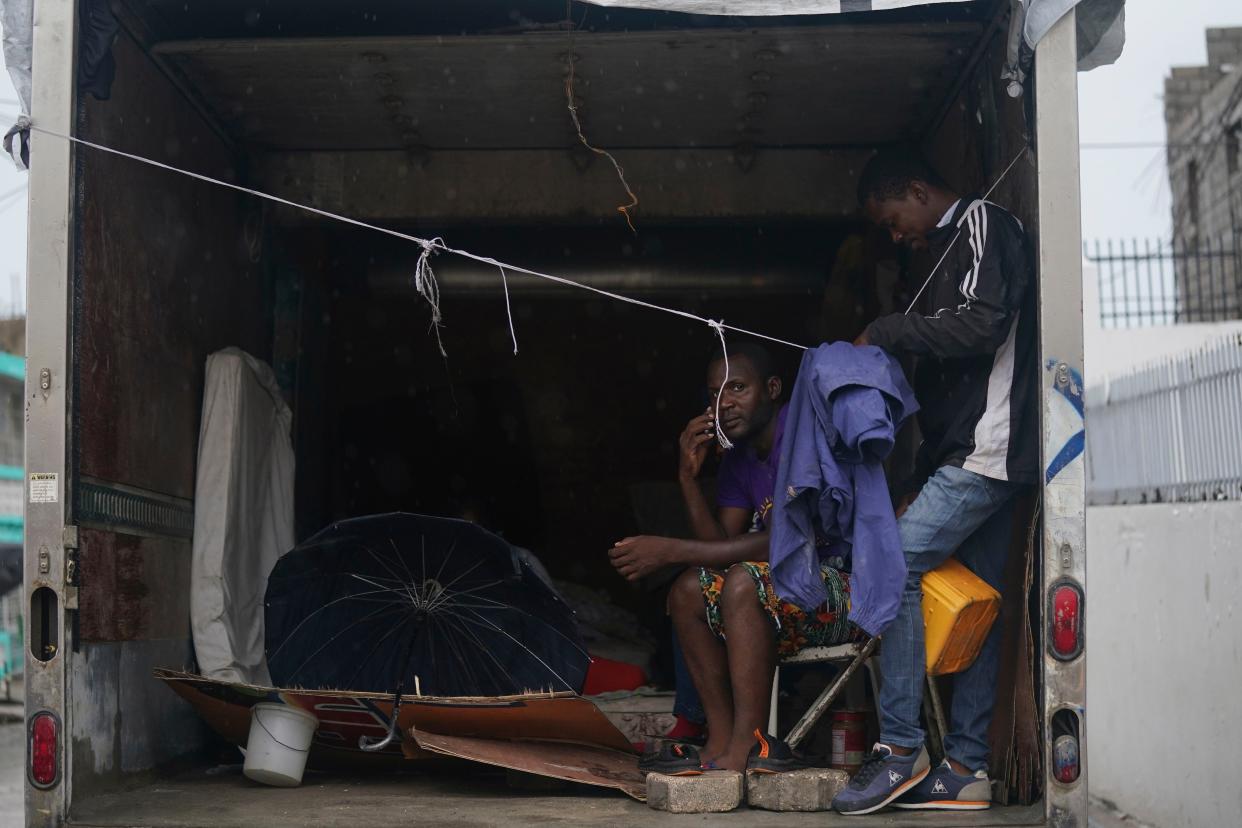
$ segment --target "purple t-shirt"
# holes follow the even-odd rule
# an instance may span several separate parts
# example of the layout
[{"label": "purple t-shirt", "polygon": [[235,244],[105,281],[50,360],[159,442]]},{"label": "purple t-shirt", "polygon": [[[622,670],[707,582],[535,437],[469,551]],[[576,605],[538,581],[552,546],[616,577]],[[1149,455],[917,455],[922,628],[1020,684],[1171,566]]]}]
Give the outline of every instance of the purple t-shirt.
[{"label": "purple t-shirt", "polygon": [[772,446],[766,459],[760,461],[750,443],[740,443],[725,453],[720,465],[717,481],[717,502],[720,507],[734,507],[752,510],[754,514],[754,524],[751,531],[763,531],[773,503],[773,497],[787,410],[786,405],[781,407],[777,414]]}]

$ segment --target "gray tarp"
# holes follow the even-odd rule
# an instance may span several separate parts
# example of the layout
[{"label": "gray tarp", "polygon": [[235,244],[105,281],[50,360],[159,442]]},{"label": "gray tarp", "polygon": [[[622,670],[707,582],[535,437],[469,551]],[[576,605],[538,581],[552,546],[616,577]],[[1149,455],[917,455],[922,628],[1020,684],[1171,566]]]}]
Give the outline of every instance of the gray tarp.
[{"label": "gray tarp", "polygon": [[4,62],[19,99],[20,111],[17,121],[10,129],[0,124],[4,136],[3,145],[6,152],[10,153],[18,169],[25,169],[28,158],[28,148],[27,143],[32,84],[33,0],[0,0],[0,33],[2,37]]},{"label": "gray tarp", "polygon": [[0,0],[0,27],[3,31],[3,55],[6,68],[19,97],[22,114],[29,115],[31,106],[31,79],[33,24],[33,0]]}]

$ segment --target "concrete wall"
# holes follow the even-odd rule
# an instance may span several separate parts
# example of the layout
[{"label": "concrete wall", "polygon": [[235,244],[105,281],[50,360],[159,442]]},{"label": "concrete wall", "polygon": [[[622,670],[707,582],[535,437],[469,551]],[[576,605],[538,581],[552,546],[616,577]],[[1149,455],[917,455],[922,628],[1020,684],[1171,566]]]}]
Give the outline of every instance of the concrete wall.
[{"label": "concrete wall", "polygon": [[1242,706],[1242,625],[1237,617],[1242,586],[1242,562],[1237,547],[1242,518],[1242,503],[1226,503],[1094,507],[1088,510],[1087,651],[1089,655],[1087,714],[1090,785],[1093,796],[1112,800],[1141,821],[1166,828],[1242,825],[1242,752],[1236,743]]},{"label": "concrete wall", "polygon": [[[1236,249],[1239,242],[1238,222],[1242,216],[1242,159],[1242,101],[1237,96],[1237,89],[1242,83],[1242,27],[1208,30],[1206,34],[1208,59],[1207,66],[1174,68],[1165,82],[1165,115],[1169,146],[1167,162],[1170,187],[1173,198],[1172,221],[1175,241],[1189,249]],[[1223,305],[1236,314],[1237,304],[1233,297],[1240,277],[1235,260],[1219,259],[1215,261],[1180,260],[1176,262],[1180,309],[1190,314],[1190,319],[1217,319],[1221,316],[1199,316],[1200,310]]]}]

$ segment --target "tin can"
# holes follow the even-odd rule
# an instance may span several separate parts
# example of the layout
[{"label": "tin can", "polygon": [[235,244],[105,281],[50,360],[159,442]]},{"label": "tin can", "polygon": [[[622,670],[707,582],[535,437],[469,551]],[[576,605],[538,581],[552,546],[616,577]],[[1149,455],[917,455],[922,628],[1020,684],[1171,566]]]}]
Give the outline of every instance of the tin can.
[{"label": "tin can", "polygon": [[852,775],[860,769],[865,755],[866,730],[865,713],[850,711],[834,711],[831,720],[831,747],[830,766],[835,769],[844,770]]}]

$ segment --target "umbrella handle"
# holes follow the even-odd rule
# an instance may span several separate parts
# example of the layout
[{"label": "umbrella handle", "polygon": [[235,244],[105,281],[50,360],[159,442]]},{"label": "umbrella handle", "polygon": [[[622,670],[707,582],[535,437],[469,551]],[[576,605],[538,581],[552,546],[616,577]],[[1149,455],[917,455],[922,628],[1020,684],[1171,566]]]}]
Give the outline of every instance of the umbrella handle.
[{"label": "umbrella handle", "polygon": [[400,719],[401,709],[401,684],[396,687],[396,693],[392,698],[392,718],[389,722],[389,730],[384,739],[374,740],[369,736],[358,736],[358,749],[372,754],[376,751],[386,749],[396,738],[396,722]]},{"label": "umbrella handle", "polygon": [[[359,748],[366,752],[376,752],[385,748],[397,739],[399,714],[402,703],[402,695],[404,684],[403,679],[398,682],[394,697],[394,704],[387,734],[382,740],[374,741],[364,735],[359,737]],[[402,675],[404,676],[408,669],[418,638],[412,636],[406,655]],[[418,679],[416,675],[415,680],[416,688],[418,685]]]},{"label": "umbrella handle", "polygon": [[399,701],[395,706],[386,736],[380,740],[375,740],[365,735],[359,737],[358,745],[360,750],[367,752],[374,752],[379,751],[387,747],[397,738],[398,728],[398,714],[400,705]]}]

